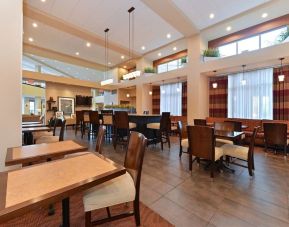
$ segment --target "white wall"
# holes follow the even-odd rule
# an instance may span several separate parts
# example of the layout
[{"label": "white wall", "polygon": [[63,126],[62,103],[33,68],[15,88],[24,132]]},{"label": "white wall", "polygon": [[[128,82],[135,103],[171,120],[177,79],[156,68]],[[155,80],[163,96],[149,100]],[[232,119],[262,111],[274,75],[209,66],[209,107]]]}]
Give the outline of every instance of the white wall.
[{"label": "white wall", "polygon": [[22,71],[21,67],[22,55],[22,26],[23,28],[22,0],[7,0],[5,1],[0,1],[0,25],[1,29],[0,56],[0,101],[1,105],[0,118],[0,136],[1,140],[0,145],[0,171],[4,170],[5,165],[4,161],[6,156],[7,147],[20,146],[21,144],[21,89]]}]

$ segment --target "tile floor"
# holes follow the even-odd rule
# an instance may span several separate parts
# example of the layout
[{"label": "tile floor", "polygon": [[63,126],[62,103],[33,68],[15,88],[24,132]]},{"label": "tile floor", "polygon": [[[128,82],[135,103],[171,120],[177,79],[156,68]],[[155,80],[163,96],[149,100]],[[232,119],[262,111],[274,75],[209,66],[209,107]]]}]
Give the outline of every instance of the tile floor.
[{"label": "tile floor", "polygon": [[[263,148],[257,147],[255,150],[255,176],[251,179],[246,168],[231,166],[236,170],[235,174],[225,172],[216,174],[215,178],[211,179],[208,172],[201,166],[194,164],[192,174],[188,169],[188,159],[187,154],[183,154],[183,158],[179,159],[178,154],[178,146],[176,138],[172,138],[172,146],[170,150],[166,144],[163,151],[160,150],[160,144],[156,146],[152,145],[147,148],[144,160],[141,184],[141,201],[174,225],[179,226],[223,226],[221,227],[232,226],[273,226],[289,226],[289,156],[287,162],[282,155],[264,154]],[[106,143],[104,146],[104,155],[119,163],[123,163],[125,151],[119,146],[115,152],[111,144]],[[86,144],[90,150],[94,149],[95,142],[92,139],[89,143],[87,137],[81,140],[79,135],[75,137],[73,131],[68,128],[66,138],[75,139],[82,143]]]}]

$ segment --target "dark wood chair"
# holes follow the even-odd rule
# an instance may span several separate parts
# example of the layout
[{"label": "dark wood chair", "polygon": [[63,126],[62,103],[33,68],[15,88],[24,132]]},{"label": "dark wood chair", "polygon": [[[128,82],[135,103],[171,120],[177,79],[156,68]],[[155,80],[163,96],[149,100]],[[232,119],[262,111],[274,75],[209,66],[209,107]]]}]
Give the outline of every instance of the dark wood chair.
[{"label": "dark wood chair", "polygon": [[234,164],[243,167],[248,168],[249,175],[252,176],[253,176],[253,170],[255,169],[254,160],[254,151],[255,139],[258,131],[260,127],[255,127],[251,139],[249,147],[237,146],[239,145],[226,144],[221,147],[223,150],[224,155],[243,161],[247,162],[247,164],[246,166],[238,163],[236,163],[234,159],[229,159],[231,164]]},{"label": "dark wood chair", "polygon": [[[127,150],[125,157],[124,166],[128,172],[121,176],[104,183],[93,188],[85,192],[83,199],[85,214],[85,226],[89,227],[93,225],[97,225],[102,224],[106,222],[116,220],[122,218],[128,217],[134,215],[135,219],[136,226],[140,225],[139,197],[142,166],[146,145],[147,141],[145,137],[141,134],[136,132],[131,132]],[[119,204],[130,202],[134,201],[133,202],[133,212],[119,214],[113,216],[111,215],[109,207]],[[108,217],[100,220],[92,221],[91,218],[91,212],[94,210],[101,209],[106,208],[107,213]]]},{"label": "dark wood chair", "polygon": [[155,143],[161,142],[161,148],[163,151],[163,144],[167,142],[170,149],[170,137],[171,127],[170,112],[162,112],[160,123],[151,123],[147,124],[147,128],[150,129],[154,130]]},{"label": "dark wood chair", "polygon": [[206,119],[194,119],[194,125],[201,126],[207,126],[207,122]]},{"label": "dark wood chair", "polygon": [[105,130],[106,132],[105,126],[101,126],[103,125],[99,126],[98,132],[96,140],[96,144],[95,151],[99,153],[100,154],[102,154],[102,147],[104,140],[105,134]]},{"label": "dark wood chair", "polygon": [[76,118],[75,131],[75,135],[77,135],[78,128],[79,130],[80,128],[82,138],[83,138],[83,134],[84,120],[84,112],[82,111],[76,111]]},{"label": "dark wood chair", "polygon": [[102,124],[106,127],[105,140],[106,138],[109,142],[112,137],[113,123],[113,110],[103,110],[101,111],[102,119]]},{"label": "dark wood chair", "polygon": [[127,146],[129,138],[129,133],[132,128],[135,128],[135,124],[129,122],[128,113],[129,112],[123,111],[115,111],[113,121],[113,131],[112,140],[114,149],[116,149],[117,144],[121,144]]},{"label": "dark wood chair", "polygon": [[[235,126],[233,122],[215,122],[214,124],[214,128],[215,130],[228,131],[234,131],[234,128]],[[216,141],[217,142],[223,144],[232,144],[235,142],[230,140],[225,139],[221,139],[217,138]]]},{"label": "dark wood chair", "polygon": [[[238,132],[242,132],[242,122],[239,121],[227,120],[223,122],[230,122],[234,125],[233,128],[234,126],[234,131]],[[243,140],[245,139],[245,134],[244,134],[242,135],[241,136],[241,137],[233,141],[235,143],[233,144],[240,145],[241,145]]]},{"label": "dark wood chair", "polygon": [[264,135],[265,148],[265,152],[267,152],[268,148],[273,148],[275,152],[276,153],[278,149],[283,150],[284,156],[285,158],[287,155],[287,144],[288,146],[287,139],[287,124],[279,123],[263,123]]},{"label": "dark wood chair", "polygon": [[[183,152],[188,153],[189,146],[188,145],[188,138],[187,134],[186,127],[183,127],[183,125],[181,121],[178,121],[177,124],[177,128],[179,139],[179,157],[181,158]],[[186,149],[184,152],[183,149]]]},{"label": "dark wood chair", "polygon": [[[215,141],[214,130],[212,127],[202,126],[187,126],[188,139],[189,147],[189,168],[191,172],[192,170],[192,165],[195,160],[200,161],[200,159],[202,159],[208,161],[210,165],[209,166],[211,171],[210,172],[212,179],[214,176],[214,171],[216,170],[217,164],[216,166],[216,161],[220,160],[221,165],[222,163],[223,150],[219,147],[215,147]],[[193,161],[193,156],[195,156],[195,158]]]},{"label": "dark wood chair", "polygon": [[97,135],[99,126],[100,124],[100,120],[98,111],[89,111],[89,119],[88,134],[88,138],[89,140],[91,135],[92,136]]}]

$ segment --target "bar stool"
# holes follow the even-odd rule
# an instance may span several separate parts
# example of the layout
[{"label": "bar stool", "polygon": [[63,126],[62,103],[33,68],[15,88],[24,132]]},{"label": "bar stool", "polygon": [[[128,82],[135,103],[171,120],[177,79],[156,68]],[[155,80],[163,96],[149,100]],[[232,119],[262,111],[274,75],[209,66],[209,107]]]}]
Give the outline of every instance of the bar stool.
[{"label": "bar stool", "polygon": [[82,111],[76,111],[76,120],[75,131],[75,135],[77,135],[78,128],[79,129],[81,130],[81,134],[83,138],[83,130],[84,116],[84,112]]},{"label": "bar stool", "polygon": [[113,110],[103,110],[101,111],[102,119],[102,125],[104,125],[106,129],[105,138],[106,139],[110,141],[111,137],[112,139],[112,134],[113,118]]},{"label": "bar stool", "polygon": [[90,136],[96,135],[98,131],[100,125],[100,121],[98,111],[90,111],[89,114],[89,122],[88,135],[88,139],[90,139]]}]

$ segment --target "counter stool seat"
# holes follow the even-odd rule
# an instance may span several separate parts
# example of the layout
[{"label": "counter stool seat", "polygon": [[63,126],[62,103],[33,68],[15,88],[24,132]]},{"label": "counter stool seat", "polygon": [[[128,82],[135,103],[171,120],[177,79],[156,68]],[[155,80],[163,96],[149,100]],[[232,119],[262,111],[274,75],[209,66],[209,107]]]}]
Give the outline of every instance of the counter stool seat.
[{"label": "counter stool seat", "polygon": [[129,129],[137,128],[136,127],[136,123],[129,122]]},{"label": "counter stool seat", "polygon": [[148,123],[147,126],[147,128],[156,130],[160,129],[160,123]]}]

